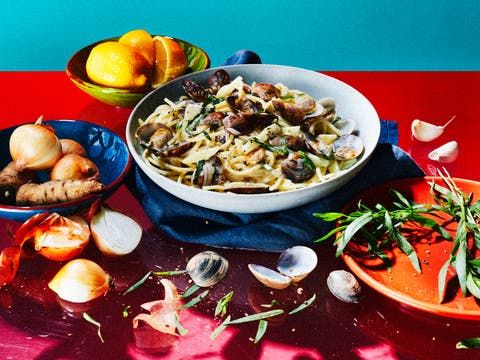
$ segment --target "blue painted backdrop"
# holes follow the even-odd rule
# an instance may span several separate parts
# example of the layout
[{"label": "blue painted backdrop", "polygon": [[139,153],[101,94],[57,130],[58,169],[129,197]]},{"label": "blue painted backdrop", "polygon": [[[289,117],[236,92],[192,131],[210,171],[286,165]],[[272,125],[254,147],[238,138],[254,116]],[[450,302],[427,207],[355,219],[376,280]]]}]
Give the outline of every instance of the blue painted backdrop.
[{"label": "blue painted backdrop", "polygon": [[480,69],[480,0],[327,0],[215,1],[211,0],[189,1],[172,0],[168,1],[103,1],[3,1],[0,10],[0,70],[25,70],[64,69],[67,60],[77,49],[97,40],[121,34],[134,28],[143,28],[152,33],[165,34],[184,39],[201,46],[209,53],[215,66],[238,48],[250,48],[260,53],[265,63],[278,63],[323,70],[412,70],[457,70]]}]

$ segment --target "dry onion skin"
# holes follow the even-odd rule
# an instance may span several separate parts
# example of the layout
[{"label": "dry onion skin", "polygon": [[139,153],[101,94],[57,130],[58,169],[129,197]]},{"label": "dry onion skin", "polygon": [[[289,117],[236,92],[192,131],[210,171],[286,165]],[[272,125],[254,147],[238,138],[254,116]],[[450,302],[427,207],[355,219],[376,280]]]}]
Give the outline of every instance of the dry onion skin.
[{"label": "dry onion skin", "polygon": [[14,130],[10,137],[9,144],[10,153],[15,165],[16,169],[20,171],[25,169],[34,170],[44,170],[52,168],[55,164],[62,156],[61,144],[54,131],[50,126],[42,125],[41,117],[35,124],[28,124],[20,126]]},{"label": "dry onion skin", "polygon": [[54,166],[51,172],[51,180],[100,180],[100,174],[98,168],[93,161],[82,156],[75,154],[67,154],[60,159]]},{"label": "dry onion skin", "polygon": [[70,139],[60,139],[61,146],[62,152],[65,155],[70,154],[74,154],[85,157],[87,156],[87,153],[85,149],[82,145],[75,141]]},{"label": "dry onion skin", "polygon": [[99,250],[106,256],[122,256],[131,253],[138,245],[142,236],[142,227],[136,221],[124,214],[102,206],[98,210],[92,218],[90,222],[90,227],[93,239]]},{"label": "dry onion skin", "polygon": [[95,299],[107,293],[111,285],[111,278],[101,267],[94,262],[86,259],[74,259],[63,266],[49,283],[48,287],[57,294],[60,299],[75,303],[84,303]]}]

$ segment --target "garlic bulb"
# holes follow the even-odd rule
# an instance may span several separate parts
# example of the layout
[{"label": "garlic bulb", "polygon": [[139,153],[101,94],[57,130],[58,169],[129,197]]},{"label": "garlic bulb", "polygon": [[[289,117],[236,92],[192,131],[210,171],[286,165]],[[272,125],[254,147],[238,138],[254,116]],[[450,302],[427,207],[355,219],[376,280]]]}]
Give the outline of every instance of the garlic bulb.
[{"label": "garlic bulb", "polygon": [[75,141],[70,139],[60,139],[61,146],[62,152],[65,155],[70,154],[74,154],[86,157],[87,155],[86,151],[82,145]]},{"label": "garlic bulb", "polygon": [[76,154],[67,154],[60,159],[54,166],[51,172],[51,180],[99,180],[100,176],[98,167],[91,160]]},{"label": "garlic bulb", "polygon": [[102,206],[97,213],[92,218],[90,225],[92,236],[97,246],[102,253],[107,256],[121,256],[131,253],[138,245],[142,236],[142,228],[135,220],[121,213]]},{"label": "garlic bulb", "polygon": [[411,127],[411,131],[414,138],[420,141],[424,142],[428,142],[433,140],[437,138],[442,135],[446,127],[454,120],[456,116],[453,116],[447,123],[442,126],[435,125],[433,124],[416,119],[412,121]]},{"label": "garlic bulb", "polygon": [[52,128],[48,126],[42,125],[41,117],[35,124],[28,124],[20,126],[14,130],[10,137],[9,146],[11,156],[15,163],[16,169],[20,171],[27,169],[34,170],[44,170],[53,167],[56,162],[62,157],[61,144]]},{"label": "garlic bulb", "polygon": [[111,280],[108,274],[98,265],[92,261],[85,259],[74,259],[63,266],[49,283],[48,287],[58,295],[61,299],[75,303],[81,303],[89,301],[104,295],[108,291],[110,287]]},{"label": "garlic bulb", "polygon": [[429,160],[437,161],[443,163],[450,163],[454,162],[457,158],[459,153],[458,144],[456,141],[451,141],[439,147],[432,151],[428,155]]}]

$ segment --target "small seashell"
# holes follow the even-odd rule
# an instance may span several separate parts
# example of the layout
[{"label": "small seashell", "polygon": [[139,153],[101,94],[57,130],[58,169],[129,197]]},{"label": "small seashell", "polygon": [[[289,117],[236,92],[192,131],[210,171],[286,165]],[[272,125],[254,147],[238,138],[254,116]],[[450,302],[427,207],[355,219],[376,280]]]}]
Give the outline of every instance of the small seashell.
[{"label": "small seashell", "polygon": [[191,278],[195,284],[201,287],[209,287],[218,283],[227,273],[229,265],[228,261],[217,253],[212,251],[204,251],[192,257],[187,264],[186,269]]},{"label": "small seashell", "polygon": [[341,135],[347,135],[352,134],[355,128],[356,124],[354,120],[346,118],[344,120],[342,117],[342,119],[335,121],[334,126],[339,130]]},{"label": "small seashell", "polygon": [[291,284],[292,280],[290,277],[283,275],[278,272],[260,265],[252,264],[248,264],[249,269],[258,281],[259,281],[266,286],[271,288],[278,289],[285,289]]},{"label": "small seashell", "polygon": [[315,251],[308,247],[304,246],[295,246],[285,250],[280,256],[277,265],[277,270],[282,274],[291,277],[293,282],[298,282],[305,278],[310,272],[314,270],[317,265],[318,259]]},{"label": "small seashell", "polygon": [[344,302],[351,303],[355,303],[359,302],[361,293],[361,287],[357,279],[349,272],[342,270],[335,270],[330,273],[327,279],[327,285],[331,293],[340,300]]},{"label": "small seashell", "polygon": [[333,142],[333,147],[334,155],[337,160],[348,160],[353,159],[361,155],[364,150],[363,142],[361,138],[355,135],[349,134],[351,135],[345,135],[341,136]]},{"label": "small seashell", "polygon": [[433,124],[416,119],[412,121],[411,127],[411,131],[414,138],[420,141],[424,142],[428,142],[433,140],[437,138],[442,135],[446,127],[454,120],[456,116],[453,116],[447,123],[442,126],[435,125]]},{"label": "small seashell", "polygon": [[454,162],[457,158],[459,153],[458,144],[456,141],[451,141],[439,147],[432,151],[428,155],[429,160],[437,161],[443,163],[450,163]]}]

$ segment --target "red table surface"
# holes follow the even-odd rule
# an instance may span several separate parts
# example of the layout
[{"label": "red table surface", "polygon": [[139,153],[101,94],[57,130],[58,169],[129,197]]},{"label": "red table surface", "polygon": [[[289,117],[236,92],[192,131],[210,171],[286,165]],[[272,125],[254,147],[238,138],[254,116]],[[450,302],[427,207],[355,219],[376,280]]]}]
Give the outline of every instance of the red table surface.
[{"label": "red table surface", "polygon": [[[335,258],[332,245],[316,246],[320,265],[301,285],[304,293],[276,292],[272,295],[256,282],[245,266],[251,262],[273,267],[278,255],[238,250],[219,250],[230,262],[230,270],[225,280],[213,288],[201,305],[184,311],[181,322],[189,331],[172,350],[165,354],[149,354],[135,348],[131,322],[132,317],[140,312],[139,304],[161,298],[162,290],[155,280],[149,280],[145,286],[126,296],[111,293],[87,311],[102,324],[104,344],[97,337],[95,328],[80,318],[77,313],[62,309],[45,285],[60,265],[39,259],[24,262],[14,283],[0,290],[0,358],[40,359],[61,358],[100,358],[235,359],[445,359],[474,357],[480,354],[475,350],[455,350],[455,343],[462,338],[480,336],[480,326],[472,322],[439,318],[411,311],[365,287],[363,301],[357,304],[342,304],[327,291],[326,278],[330,271],[345,267],[342,261]],[[401,147],[409,152],[427,173],[433,164],[425,155],[435,147],[452,139],[459,142],[460,154],[456,162],[446,166],[453,176],[480,180],[476,146],[480,127],[480,72],[327,72],[356,88],[372,102],[381,118],[398,121]],[[2,128],[33,121],[42,113],[46,119],[79,119],[99,123],[123,135],[130,110],[111,107],[95,101],[73,86],[63,72],[0,72],[0,119]],[[145,235],[136,253],[119,261],[104,261],[93,248],[86,253],[98,261],[115,276],[119,286],[127,287],[156,265],[166,270],[185,266],[186,259],[205,247],[170,240],[155,230],[138,203],[124,186],[108,200],[110,205],[136,217],[144,227]],[[236,292],[228,310],[236,317],[252,312],[252,306],[270,302],[273,297],[306,297],[315,292],[318,300],[315,305],[296,315],[270,325],[264,340],[255,346],[252,341],[256,331],[256,324],[249,324],[228,328],[216,341],[210,341],[209,334],[219,323],[212,317],[216,300],[230,290]],[[458,117],[439,139],[426,145],[411,140],[410,122],[417,118],[441,125],[454,115]],[[19,224],[0,219],[0,241],[3,247],[7,242],[7,229],[15,229]],[[181,275],[171,279],[182,290],[189,286],[187,278]],[[120,314],[126,305],[131,305],[132,315],[126,319]]]}]

